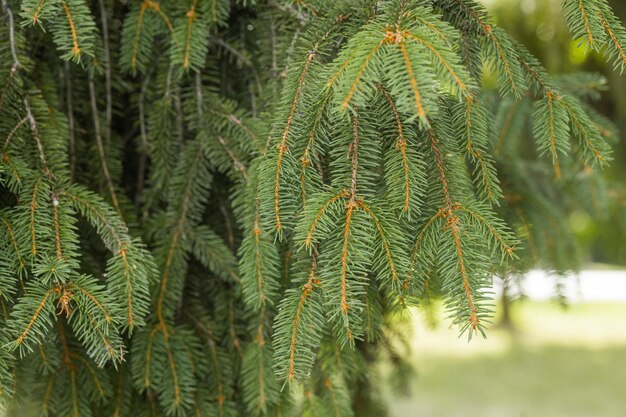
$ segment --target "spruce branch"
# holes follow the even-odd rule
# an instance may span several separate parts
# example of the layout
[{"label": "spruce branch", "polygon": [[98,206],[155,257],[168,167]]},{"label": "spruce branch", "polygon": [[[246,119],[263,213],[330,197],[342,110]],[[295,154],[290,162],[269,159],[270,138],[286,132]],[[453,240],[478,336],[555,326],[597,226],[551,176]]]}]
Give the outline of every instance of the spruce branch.
[{"label": "spruce branch", "polygon": [[69,158],[70,180],[74,180],[76,169],[76,147],[75,128],[73,102],[73,90],[70,71],[70,67],[68,62],[64,62],[64,78],[66,86],[66,92],[65,99],[67,107],[67,111],[69,135],[69,146],[68,148]]},{"label": "spruce branch", "polygon": [[607,5],[605,2],[601,2],[596,12],[602,24],[604,30],[608,36],[613,47],[614,47],[613,58],[615,63],[613,67],[619,68],[621,73],[626,67],[626,31],[614,15],[612,10]]},{"label": "spruce branch", "polygon": [[15,136],[19,129],[28,121],[28,117],[24,117],[13,127],[7,136],[4,143],[3,148],[3,152],[2,150],[3,155],[7,155],[7,149],[11,143],[11,139]]},{"label": "spruce branch", "polygon": [[278,154],[276,166],[276,174],[274,184],[274,209],[276,217],[275,222],[275,227],[279,234],[283,227],[280,215],[280,184],[283,155],[288,152],[287,140],[292,123],[294,119],[296,110],[300,97],[306,76],[310,66],[317,53],[315,50],[309,51],[305,62],[302,68],[293,99],[289,109],[289,113],[286,122],[280,141],[277,147],[278,151]]},{"label": "spruce branch", "polygon": [[186,14],[187,18],[187,25],[185,34],[183,68],[187,69],[190,65],[190,56],[189,58],[190,50],[191,34],[191,30],[193,23],[196,18],[196,11],[195,11],[197,4],[197,0],[194,0],[193,4],[189,10]]},{"label": "spruce branch", "polygon": [[341,199],[346,198],[350,196],[350,192],[347,190],[342,190],[342,191],[332,196],[326,201],[323,204],[316,212],[314,217],[310,223],[309,227],[307,229],[305,241],[304,243],[307,249],[311,250],[313,246],[314,241],[313,240],[314,234],[316,231],[316,227],[329,208],[336,202]]},{"label": "spruce branch", "polygon": [[392,110],[397,127],[398,137],[396,144],[396,148],[400,150],[404,175],[404,203],[402,207],[403,212],[408,213],[410,208],[411,194],[411,189],[410,170],[408,160],[406,146],[407,148],[407,141],[404,132],[403,124],[400,118],[398,110],[392,98],[387,90],[381,84],[379,87]]},{"label": "spruce branch", "polygon": [[89,92],[93,118],[94,134],[99,155],[102,169],[111,198],[112,204],[119,216],[123,218],[123,216],[111,174],[110,173],[108,164],[105,153],[101,132],[99,114],[96,99],[96,95],[93,70],[90,70],[88,78]]},{"label": "spruce branch", "polygon": [[105,106],[104,141],[107,146],[110,146],[111,136],[112,110],[112,92],[111,69],[111,64],[109,40],[108,18],[107,9],[105,6],[104,0],[98,0],[99,6],[102,30],[103,47],[104,55],[105,95]]},{"label": "spruce branch", "polygon": [[38,200],[40,195],[40,191],[39,189],[42,184],[43,176],[39,176],[34,184],[31,201],[29,206],[30,208],[30,233],[32,245],[31,253],[33,257],[37,256],[37,239],[36,228],[35,213],[38,207]]},{"label": "spruce branch", "polygon": [[407,51],[405,44],[400,44],[400,48],[406,67],[412,91],[415,99],[415,103],[417,110],[417,114],[421,119],[425,119],[426,115],[423,106],[421,94],[419,90],[417,82],[414,74],[412,65],[411,60]]},{"label": "spruce branch", "polygon": [[397,285],[398,279],[398,274],[396,266],[393,259],[392,253],[390,248],[390,244],[386,235],[386,231],[378,217],[372,210],[365,202],[361,202],[360,206],[368,215],[371,219],[375,226],[378,232],[382,245],[385,257],[387,261],[386,265],[387,265],[391,274],[391,287]]},{"label": "spruce branch", "polygon": [[73,58],[78,60],[81,53],[81,49],[78,43],[78,38],[75,23],[70,10],[67,4],[67,2],[63,2],[63,10],[67,18],[71,34],[72,40],[73,45],[70,51],[70,56]]}]

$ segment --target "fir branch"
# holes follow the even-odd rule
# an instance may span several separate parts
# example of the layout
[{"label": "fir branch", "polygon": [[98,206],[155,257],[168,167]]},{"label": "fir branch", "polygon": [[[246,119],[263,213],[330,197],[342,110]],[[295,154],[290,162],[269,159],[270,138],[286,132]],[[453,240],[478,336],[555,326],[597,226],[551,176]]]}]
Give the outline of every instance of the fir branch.
[{"label": "fir branch", "polygon": [[460,226],[458,217],[455,215],[447,220],[447,225],[452,229],[458,262],[458,266],[463,283],[465,294],[470,312],[469,323],[473,331],[477,331],[480,321],[472,292],[472,288],[470,286],[470,282],[464,259],[464,253],[461,238]]},{"label": "fir branch", "polygon": [[119,216],[123,218],[123,216],[114,185],[109,169],[106,157],[100,129],[100,125],[99,114],[97,106],[93,70],[89,72],[88,83],[93,118],[94,134],[99,155],[102,169],[111,197],[112,203]]},{"label": "fir branch", "polygon": [[144,3],[148,5],[146,6],[150,9],[155,11],[162,19],[166,25],[170,32],[173,32],[173,27],[167,15],[162,11],[160,7],[160,3],[150,0],[144,0]]},{"label": "fir branch", "polygon": [[571,127],[572,132],[576,138],[580,140],[583,155],[586,161],[592,160],[602,165],[607,164],[610,159],[610,155],[605,141],[601,138],[600,129],[592,123],[584,113],[575,99],[567,97],[562,100],[561,104],[567,112]]},{"label": "fir branch", "polygon": [[68,367],[70,375],[70,387],[71,391],[72,409],[72,417],[79,417],[80,413],[78,401],[78,390],[76,378],[76,372],[74,368],[68,364]]},{"label": "fir branch", "polygon": [[520,109],[520,102],[516,101],[512,103],[506,103],[510,105],[508,105],[507,110],[502,123],[498,132],[498,136],[495,143],[493,150],[494,157],[499,155],[504,144],[510,133],[514,131],[514,122],[519,114],[524,113]]},{"label": "fir branch", "polygon": [[276,230],[280,232],[283,228],[280,213],[280,181],[282,165],[284,154],[288,152],[287,141],[290,129],[293,122],[300,97],[302,93],[303,85],[311,64],[317,53],[315,50],[311,50],[308,54],[305,62],[300,74],[292,102],[290,106],[287,118],[280,142],[277,147],[278,151],[278,156],[276,165],[276,169],[274,185],[274,200],[275,226]]},{"label": "fir branch", "polygon": [[196,18],[196,12],[197,0],[194,0],[190,9],[186,12],[187,22],[185,34],[183,68],[188,69],[190,64],[190,54],[191,32],[193,23]]},{"label": "fir branch", "polygon": [[546,92],[545,99],[536,103],[534,117],[536,121],[533,132],[540,150],[549,153],[552,159],[556,179],[560,178],[560,167],[558,159],[558,152],[564,152],[567,150],[569,129],[567,113],[561,104],[563,98],[557,93],[548,90]]},{"label": "fir branch", "polygon": [[385,98],[391,107],[396,124],[398,134],[398,138],[396,142],[396,146],[400,151],[402,158],[402,162],[404,173],[404,195],[405,193],[404,203],[402,210],[408,214],[411,197],[411,185],[408,160],[406,147],[407,145],[407,141],[405,136],[402,122],[400,118],[398,110],[392,98],[387,90],[381,85],[380,88]]},{"label": "fir branch", "polygon": [[513,73],[512,72],[511,65],[508,60],[498,38],[494,35],[493,31],[489,25],[485,25],[483,26],[486,36],[489,37],[496,49],[505,71],[507,77],[511,86],[512,91],[515,95],[519,95],[519,89],[516,84]]},{"label": "fir branch", "polygon": [[213,363],[215,383],[217,388],[218,416],[223,416],[223,408],[225,387],[224,386],[224,378],[222,374],[222,366],[220,360],[218,349],[215,342],[213,333],[209,327],[195,316],[191,315],[188,315],[194,326],[199,333],[201,333],[206,344],[209,348],[209,355],[212,363]]},{"label": "fir branch", "polygon": [[52,391],[54,387],[55,378],[53,374],[48,378],[48,382],[46,386],[42,403],[42,412],[44,413],[48,413],[49,411],[49,403],[51,396]]},{"label": "fir branch", "polygon": [[[496,62],[497,70],[503,74],[503,80],[508,86],[508,90],[517,98],[521,97],[525,89],[524,83],[524,79],[516,67],[517,54],[513,48],[507,34],[499,28],[487,21],[484,10],[472,0],[452,0],[458,9],[464,13],[467,20],[473,24],[473,29],[483,37],[487,43],[485,45],[488,52]],[[504,91],[504,83],[499,90]]]},{"label": "fir branch", "polygon": [[425,222],[416,238],[416,239],[410,254],[408,272],[403,285],[404,290],[409,290],[411,285],[413,273],[415,266],[416,261],[422,249],[422,243],[426,237],[438,220],[442,218],[441,211],[438,211],[433,215]]},{"label": "fir branch", "polygon": [[55,238],[56,254],[58,260],[63,260],[63,255],[62,244],[60,235],[59,212],[58,208],[59,202],[55,195],[52,200],[53,212],[53,218]]},{"label": "fir branch", "polygon": [[261,304],[264,304],[267,298],[264,288],[265,287],[264,283],[265,281],[264,277],[262,264],[263,262],[263,258],[261,254],[261,249],[260,234],[262,233],[259,224],[258,207],[256,213],[253,231],[255,245],[256,265],[256,278],[257,286],[259,294],[259,300]]},{"label": "fir branch", "polygon": [[[165,240],[162,269],[156,304],[156,317],[163,326],[166,322],[164,311],[164,305],[171,275],[176,272],[172,270],[174,263],[178,261],[182,252],[180,246],[184,237],[183,235],[188,226],[190,219],[198,216],[197,211],[203,201],[201,196],[196,194],[203,190],[201,181],[211,177],[207,171],[206,160],[204,149],[205,143],[202,137],[198,137],[193,145],[188,145],[184,154],[191,160],[181,159],[179,166],[181,170],[178,174],[180,183],[175,184],[181,188],[176,189],[178,202],[171,210],[172,228],[170,236]],[[168,328],[164,327],[165,335]]]},{"label": "fir branch", "polygon": [[485,226],[493,238],[500,246],[503,252],[512,258],[514,258],[514,249],[507,241],[507,240],[481,213],[466,205],[462,205],[459,209],[466,212],[480,223]]},{"label": "fir branch", "polygon": [[349,206],[354,205],[356,202],[358,170],[359,166],[358,162],[359,142],[359,131],[358,112],[358,108],[355,107],[352,117],[352,129],[353,139],[350,145],[348,155],[351,160],[351,179],[350,198],[350,202]]},{"label": "fir branch", "polygon": [[115,212],[102,201],[90,193],[80,189],[71,188],[60,195],[69,199],[69,200],[87,220],[93,225],[108,249],[115,255],[107,261],[107,275],[111,290],[126,309],[126,324],[131,332],[135,326],[141,326],[149,304],[148,289],[150,275],[153,274],[154,266],[152,258],[138,241],[134,241],[128,236],[126,227],[122,219],[117,216]]},{"label": "fir branch", "polygon": [[178,225],[175,230],[170,243],[165,260],[164,268],[163,269],[160,280],[159,294],[157,300],[157,305],[156,314],[163,331],[167,334],[167,331],[165,325],[165,317],[163,313],[163,306],[165,299],[170,270],[171,268],[179,240],[183,232],[184,216],[186,213],[186,208],[182,214],[182,215]]},{"label": "fir branch", "polygon": [[145,11],[147,10],[148,4],[144,1],[140,6],[136,26],[136,30],[132,44],[132,50],[130,62],[130,68],[135,72],[137,65],[137,58],[139,46],[140,38],[143,22]]},{"label": "fir branch", "polygon": [[39,0],[39,1],[35,10],[32,16],[32,19],[34,23],[38,23],[39,21],[39,15],[41,12],[45,2],[45,0]]},{"label": "fir branch", "polygon": [[550,152],[552,156],[555,172],[557,179],[560,177],[560,170],[558,162],[558,156],[556,150],[556,143],[554,123],[554,118],[553,95],[550,91],[546,95],[548,101],[549,119],[549,128],[550,148]]},{"label": "fir branch", "polygon": [[[145,100],[146,92],[150,82],[151,75],[149,72],[142,83],[138,100],[139,122],[141,146],[138,165],[137,176],[137,183],[136,187],[137,197],[135,200],[135,207],[138,212],[139,208],[139,202],[140,204],[139,196],[143,194],[143,188],[146,165],[146,161],[148,149],[148,140],[146,128],[145,107]],[[170,92],[166,91],[166,95]]]},{"label": "fir branch", "polygon": [[352,119],[353,131],[353,140],[350,147],[351,163],[351,182],[350,199],[346,205],[347,209],[344,222],[341,255],[341,263],[340,282],[341,294],[340,311],[343,317],[344,325],[348,341],[353,344],[353,336],[348,319],[348,310],[350,307],[348,300],[347,287],[348,261],[351,225],[353,213],[357,206],[356,196],[357,188],[358,156],[359,137],[358,118],[358,109],[355,108]]},{"label": "fir branch", "polygon": [[377,216],[372,210],[365,202],[360,202],[359,207],[361,208],[367,213],[372,220],[380,236],[382,242],[383,248],[388,265],[392,278],[392,286],[398,281],[398,275],[391,251],[389,242],[386,236],[386,232]]},{"label": "fir branch", "polygon": [[88,371],[94,384],[95,385],[100,398],[103,399],[107,396],[104,389],[102,383],[98,377],[95,370],[88,361],[87,361],[78,354],[74,352],[70,352],[70,357],[76,360],[82,364]]},{"label": "fir branch", "polygon": [[63,9],[67,18],[68,23],[70,28],[73,46],[70,52],[72,57],[76,59],[80,56],[81,52],[81,48],[79,46],[78,42],[78,38],[76,28],[72,14],[68,7],[67,2],[63,2]]},{"label": "fir branch", "polygon": [[415,99],[415,103],[417,110],[417,114],[421,119],[425,120],[426,116],[423,106],[422,99],[414,73],[411,61],[404,43],[399,44],[406,67],[412,91]]},{"label": "fir branch", "polygon": [[[357,53],[357,51],[354,51],[343,63],[339,68],[326,83],[326,87],[330,88],[334,85],[337,80],[342,74],[353,60]],[[374,53],[379,49],[375,47],[374,46],[375,50]],[[368,61],[372,59],[370,58],[369,60],[365,59]]]},{"label": "fir branch", "polygon": [[165,348],[167,352],[167,358],[169,367],[171,371],[172,376],[172,380],[174,388],[174,407],[176,408],[180,406],[181,402],[181,396],[179,383],[175,360],[174,359],[172,350],[169,344],[168,337],[169,332],[164,331],[165,339],[164,337]]},{"label": "fir branch", "polygon": [[275,319],[275,333],[273,337],[274,353],[274,367],[278,378],[286,383],[292,384],[307,378],[315,360],[317,347],[321,341],[323,317],[321,301],[322,286],[318,275],[317,254],[315,250],[311,256],[298,260],[296,264],[298,285],[287,290],[284,297],[281,301],[278,314]]},{"label": "fir branch", "polygon": [[293,331],[291,337],[289,356],[289,364],[288,379],[289,383],[295,382],[294,381],[296,373],[295,371],[296,363],[295,359],[298,334],[302,312],[308,297],[313,291],[313,283],[316,271],[316,258],[314,255],[308,281],[302,288],[302,294],[295,313],[293,324]]},{"label": "fir branch", "polygon": [[14,126],[8,134],[3,146],[3,150],[2,151],[3,155],[6,155],[7,151],[7,149],[11,141],[11,140],[18,131],[22,125],[23,125],[28,121],[28,117],[24,117]]},{"label": "fir branch", "polygon": [[152,357],[154,339],[156,335],[163,331],[161,324],[158,324],[152,328],[148,334],[148,338],[145,357],[146,357],[145,363],[146,363],[144,374],[142,380],[143,384],[142,388],[147,388],[152,386],[152,382],[150,373],[151,369]]},{"label": "fir branch", "polygon": [[594,46],[594,42],[593,35],[591,29],[587,11],[585,9],[585,5],[583,1],[584,0],[578,0],[578,6],[583,19],[584,24],[590,46],[592,47]]},{"label": "fir branch", "polygon": [[16,344],[21,345],[33,326],[35,325],[40,314],[46,305],[49,298],[53,293],[53,290],[50,290],[44,294],[40,302],[30,320],[25,328],[21,334],[17,337]]},{"label": "fir branch", "polygon": [[[360,81],[364,74],[366,69],[378,51],[384,44],[385,40],[384,39],[375,45],[363,61],[354,79],[349,88],[348,93],[342,103],[342,108],[345,110],[349,105],[352,98],[356,91]],[[348,64],[350,64],[350,60],[346,60],[346,62],[341,66],[336,75],[331,78],[328,82],[329,86],[333,84],[335,80]]]},{"label": "fir branch", "polygon": [[[332,94],[325,94],[315,115],[310,131],[305,149],[303,155],[300,159],[301,169],[300,177],[302,205],[304,210],[306,207],[306,188],[307,183],[306,172],[312,161],[312,154],[314,151],[314,143],[319,131],[320,126],[324,115],[327,109],[327,105],[331,102]],[[319,175],[322,175],[321,171]]]},{"label": "fir branch", "polygon": [[26,264],[24,260],[22,259],[21,255],[15,235],[13,229],[8,221],[5,217],[2,217],[2,221],[6,228],[9,235],[10,240],[14,250],[15,255],[18,261],[18,265],[21,270]]},{"label": "fir branch", "polygon": [[[99,0],[99,5],[102,29],[102,33],[104,57],[105,89],[106,106],[105,109],[105,124],[104,135],[106,146],[110,145],[111,137],[112,109],[112,94],[111,71],[111,63],[109,41],[109,34],[107,10],[105,6],[104,0]],[[71,103],[67,106],[71,108]]]},{"label": "fir branch", "polygon": [[456,212],[461,207],[458,202],[453,203],[450,195],[448,182],[444,168],[443,157],[438,145],[438,141],[433,131],[429,130],[428,134],[431,142],[431,148],[435,156],[437,166],[444,195],[444,206],[439,209],[438,215],[446,220],[446,228],[452,232],[453,241],[455,250],[458,270],[461,277],[466,300],[469,311],[469,324],[474,332],[477,332],[480,321],[478,314],[478,310],[475,304],[474,299],[470,285],[470,278],[467,271],[463,246],[461,235],[461,227],[460,220]]},{"label": "fir branch", "polygon": [[64,78],[66,86],[66,93],[65,97],[66,101],[68,122],[69,135],[68,154],[69,158],[70,180],[74,180],[76,169],[76,146],[75,129],[73,105],[73,90],[70,71],[69,62],[64,62]]},{"label": "fir branch", "polygon": [[468,87],[463,81],[452,67],[452,64],[448,62],[436,48],[430,43],[420,37],[416,35],[411,34],[409,38],[415,40],[427,48],[436,58],[449,74],[453,78],[454,82],[463,93],[464,95],[468,95]]},{"label": "fir branch", "polygon": [[439,174],[439,179],[441,183],[443,191],[444,199],[444,205],[443,207],[445,211],[450,211],[452,208],[452,201],[449,190],[449,185],[447,177],[444,166],[443,156],[438,143],[438,140],[433,130],[428,130],[428,136],[430,141],[430,145],[434,155],[436,164]]},{"label": "fir branch", "polygon": [[584,24],[585,22],[585,30],[587,31],[587,35],[589,38],[589,46],[590,44],[593,48],[593,36],[591,32],[591,28],[589,22],[589,18],[587,17],[587,13],[585,10],[585,5],[583,4],[583,0],[578,0],[578,7],[580,10],[581,15],[582,13]]},{"label": "fir branch", "polygon": [[69,198],[74,204],[99,231],[103,236],[105,244],[113,253],[123,251],[127,243],[127,239],[124,235],[127,233],[126,228],[120,218],[116,222],[112,218],[112,213],[107,212],[106,208],[96,195],[80,188],[71,188],[60,194],[60,196]]},{"label": "fir branch", "polygon": [[[617,27],[615,30],[607,19],[604,13],[603,14],[600,7],[596,12],[606,33],[609,37],[617,53],[616,59],[616,67],[619,65],[622,70],[626,67],[626,46],[623,45],[626,40],[626,31],[617,22]],[[607,11],[611,17],[612,13],[609,8]]]},{"label": "fir branch", "polygon": [[427,27],[427,28],[438,36],[442,41],[447,42],[449,39],[445,32],[440,29],[435,25],[426,19],[420,16],[416,15],[415,15],[411,17],[423,25]]},{"label": "fir branch", "polygon": [[[158,21],[153,20],[157,15],[164,24],[171,34],[174,30],[171,21],[161,8],[161,4],[153,0],[144,0],[138,6],[138,8],[129,13],[124,23],[124,37],[127,41],[122,44],[122,64],[134,75],[138,69],[143,70],[147,64],[148,55],[152,45],[152,38],[158,29]],[[149,11],[156,13],[156,16],[149,13],[146,13]]]},{"label": "fir branch", "polygon": [[306,235],[305,241],[305,245],[308,249],[312,248],[313,241],[313,237],[317,225],[329,207],[339,200],[350,196],[350,192],[347,190],[342,190],[342,191],[334,195],[323,204],[316,212],[315,216],[309,226]]},{"label": "fir branch", "polygon": [[38,208],[38,204],[37,200],[39,192],[39,187],[43,178],[42,176],[39,176],[34,184],[32,196],[30,204],[30,232],[32,244],[31,254],[34,258],[37,254],[37,242],[36,231],[35,212]]}]

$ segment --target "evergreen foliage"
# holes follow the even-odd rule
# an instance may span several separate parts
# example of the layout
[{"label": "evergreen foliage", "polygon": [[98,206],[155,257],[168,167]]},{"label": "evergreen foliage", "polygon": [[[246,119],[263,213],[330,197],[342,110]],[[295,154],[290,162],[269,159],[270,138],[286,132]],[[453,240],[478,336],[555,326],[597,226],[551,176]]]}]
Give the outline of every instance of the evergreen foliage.
[{"label": "evergreen foliage", "polygon": [[[198,0],[172,1],[3,0],[0,30],[0,136],[3,144],[0,171],[0,388],[7,415],[94,416],[238,416],[350,416],[385,415],[376,401],[377,383],[367,366],[386,357],[403,369],[401,313],[411,306],[429,307],[431,297],[443,297],[450,318],[467,337],[483,333],[492,313],[491,283],[494,272],[507,277],[539,264],[559,272],[574,268],[568,238],[564,217],[586,191],[602,196],[602,181],[593,169],[608,162],[615,129],[590,105],[606,82],[596,74],[548,75],[532,54],[510,36],[473,0],[370,0],[312,1]],[[626,31],[604,0],[563,0],[563,9],[573,37],[606,56],[620,72],[626,65]]]}]

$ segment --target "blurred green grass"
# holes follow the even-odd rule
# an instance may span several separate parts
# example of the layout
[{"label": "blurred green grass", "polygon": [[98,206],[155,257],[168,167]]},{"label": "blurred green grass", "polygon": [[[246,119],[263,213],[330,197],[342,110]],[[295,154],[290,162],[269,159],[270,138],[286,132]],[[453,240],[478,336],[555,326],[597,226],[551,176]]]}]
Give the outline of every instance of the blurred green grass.
[{"label": "blurred green grass", "polygon": [[[459,339],[457,329],[448,329],[446,321],[442,319],[438,328],[429,330],[419,312],[414,312],[413,320],[414,326],[412,362],[417,370],[407,396],[396,396],[388,386],[386,394],[392,417],[622,417],[626,416],[626,303],[578,304],[563,308],[556,304],[525,301],[513,305],[514,330],[510,331],[494,326],[489,330],[487,339],[474,338],[469,344],[465,338]],[[394,372],[387,368],[388,377],[393,378]]]}]

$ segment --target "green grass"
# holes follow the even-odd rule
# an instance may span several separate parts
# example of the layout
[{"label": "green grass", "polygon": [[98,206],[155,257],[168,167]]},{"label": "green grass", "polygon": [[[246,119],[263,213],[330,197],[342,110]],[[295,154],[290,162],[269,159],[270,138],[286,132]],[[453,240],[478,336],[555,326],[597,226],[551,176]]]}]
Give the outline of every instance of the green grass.
[{"label": "green grass", "polygon": [[399,397],[386,390],[392,417],[622,417],[626,416],[626,304],[594,304],[574,305],[565,310],[554,304],[525,302],[515,306],[513,318],[517,329],[513,332],[495,328],[489,330],[487,340],[474,339],[468,344],[467,339],[458,339],[457,330],[445,328],[445,322],[436,330],[428,330],[418,312],[414,318],[415,330],[412,362],[417,370],[408,396]]}]

